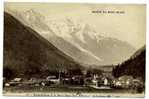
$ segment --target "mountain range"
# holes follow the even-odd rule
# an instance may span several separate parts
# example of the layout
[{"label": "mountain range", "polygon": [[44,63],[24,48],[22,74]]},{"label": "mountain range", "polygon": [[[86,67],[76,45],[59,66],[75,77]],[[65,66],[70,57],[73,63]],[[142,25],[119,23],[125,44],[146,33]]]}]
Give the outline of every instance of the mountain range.
[{"label": "mountain range", "polygon": [[28,26],[36,31],[40,35],[47,40],[64,53],[68,56],[72,57],[73,59],[81,64],[88,66],[95,65],[106,65],[117,64],[122,62],[128,59],[136,50],[135,48],[126,42],[119,40],[115,38],[107,37],[102,36],[102,33],[97,32],[91,25],[87,24],[84,22],[80,22],[76,20],[69,18],[53,20],[48,18],[45,17],[47,16],[42,15],[38,12],[32,9],[29,10],[21,12],[15,11],[9,11],[12,15],[22,22],[24,25]]}]

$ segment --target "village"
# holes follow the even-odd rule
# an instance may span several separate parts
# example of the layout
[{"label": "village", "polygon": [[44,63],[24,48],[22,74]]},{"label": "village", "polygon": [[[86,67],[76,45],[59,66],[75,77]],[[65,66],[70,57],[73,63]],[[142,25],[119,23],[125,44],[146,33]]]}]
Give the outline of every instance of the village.
[{"label": "village", "polygon": [[142,91],[144,87],[144,85],[141,79],[139,78],[134,78],[131,76],[127,76],[127,75],[117,78],[115,78],[113,77],[111,72],[107,71],[97,72],[98,71],[90,72],[84,71],[81,73],[71,74],[59,72],[57,75],[50,75],[44,78],[40,78],[32,77],[28,79],[19,77],[14,78],[10,80],[5,79],[7,78],[2,79],[4,80],[3,83],[4,90],[6,90],[10,88],[21,87],[21,88],[25,87],[40,87],[55,88],[59,87],[68,88],[75,88],[79,89],[88,88],[92,88],[98,90],[102,90],[102,89],[106,90],[117,89],[129,89],[133,90],[138,93],[142,93]]}]

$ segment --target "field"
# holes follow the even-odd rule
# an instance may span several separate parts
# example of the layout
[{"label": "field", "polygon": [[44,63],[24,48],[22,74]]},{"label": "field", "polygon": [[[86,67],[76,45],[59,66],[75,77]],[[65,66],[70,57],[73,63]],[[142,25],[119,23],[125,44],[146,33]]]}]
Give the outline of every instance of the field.
[{"label": "field", "polygon": [[89,87],[73,86],[62,86],[64,87],[58,86],[56,87],[52,86],[54,87],[48,86],[44,87],[38,86],[34,87],[36,86],[28,86],[30,87],[23,86],[25,87],[20,86],[17,86],[13,87],[5,87],[3,92],[4,96],[79,96],[84,97],[88,96],[93,97],[144,97],[144,93],[137,93],[133,90],[127,89],[98,89]]}]

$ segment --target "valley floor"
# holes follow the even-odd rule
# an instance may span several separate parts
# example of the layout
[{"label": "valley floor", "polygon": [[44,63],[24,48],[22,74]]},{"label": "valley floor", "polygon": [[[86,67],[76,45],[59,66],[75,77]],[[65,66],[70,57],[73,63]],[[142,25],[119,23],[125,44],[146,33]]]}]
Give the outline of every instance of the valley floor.
[{"label": "valley floor", "polygon": [[132,90],[126,89],[98,89],[87,87],[71,87],[67,86],[67,87],[60,88],[56,87],[42,87],[24,88],[14,87],[8,88],[4,88],[3,95],[6,96],[73,96],[78,97],[76,96],[87,97],[144,97],[144,92],[142,93],[136,93]]}]

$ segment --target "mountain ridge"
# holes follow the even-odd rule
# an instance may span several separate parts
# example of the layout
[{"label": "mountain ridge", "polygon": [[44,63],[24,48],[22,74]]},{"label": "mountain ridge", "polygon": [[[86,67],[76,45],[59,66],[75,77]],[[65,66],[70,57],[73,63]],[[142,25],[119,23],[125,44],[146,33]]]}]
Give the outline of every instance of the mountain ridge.
[{"label": "mountain ridge", "polygon": [[[53,21],[53,20],[45,22],[45,19],[43,19],[42,15],[39,14],[39,17],[37,12],[30,10],[32,11],[26,11],[27,13],[29,12],[31,13],[30,16],[32,18],[26,19],[25,12],[23,12],[23,14],[18,12],[17,14],[20,14],[21,17],[20,20],[24,19],[25,20],[26,20],[26,23],[39,33],[41,33],[39,34],[48,40],[48,41],[55,45],[55,46],[66,54],[73,58],[75,60],[83,64],[94,65],[92,64],[101,65],[117,64],[128,59],[132,54],[135,50],[131,45],[125,42],[118,40],[114,38],[106,37],[101,36],[100,33],[98,33],[88,24],[83,23],[83,24],[75,22],[72,20],[68,18],[58,21]],[[36,18],[42,20],[42,21],[35,20],[41,25],[45,25],[48,29],[41,28],[43,27],[41,26],[40,28],[34,23],[37,23],[31,20],[30,19],[34,19]],[[73,52],[78,53],[77,55],[72,53],[72,50],[75,49],[77,50]],[[35,16],[32,12],[35,12],[36,14]],[[71,51],[68,50],[72,47]],[[16,16],[17,17],[18,16],[14,14],[14,16]],[[83,58],[79,58],[79,56],[81,57]]]},{"label": "mountain ridge", "polygon": [[145,70],[146,62],[145,64],[146,60],[146,47],[144,46],[141,48],[132,55],[132,57],[131,57],[127,60],[121,64],[119,64],[115,67],[113,69],[113,74],[115,77],[119,77],[125,75],[130,75],[134,77],[134,78],[141,77],[143,81],[144,80],[145,82]]}]

